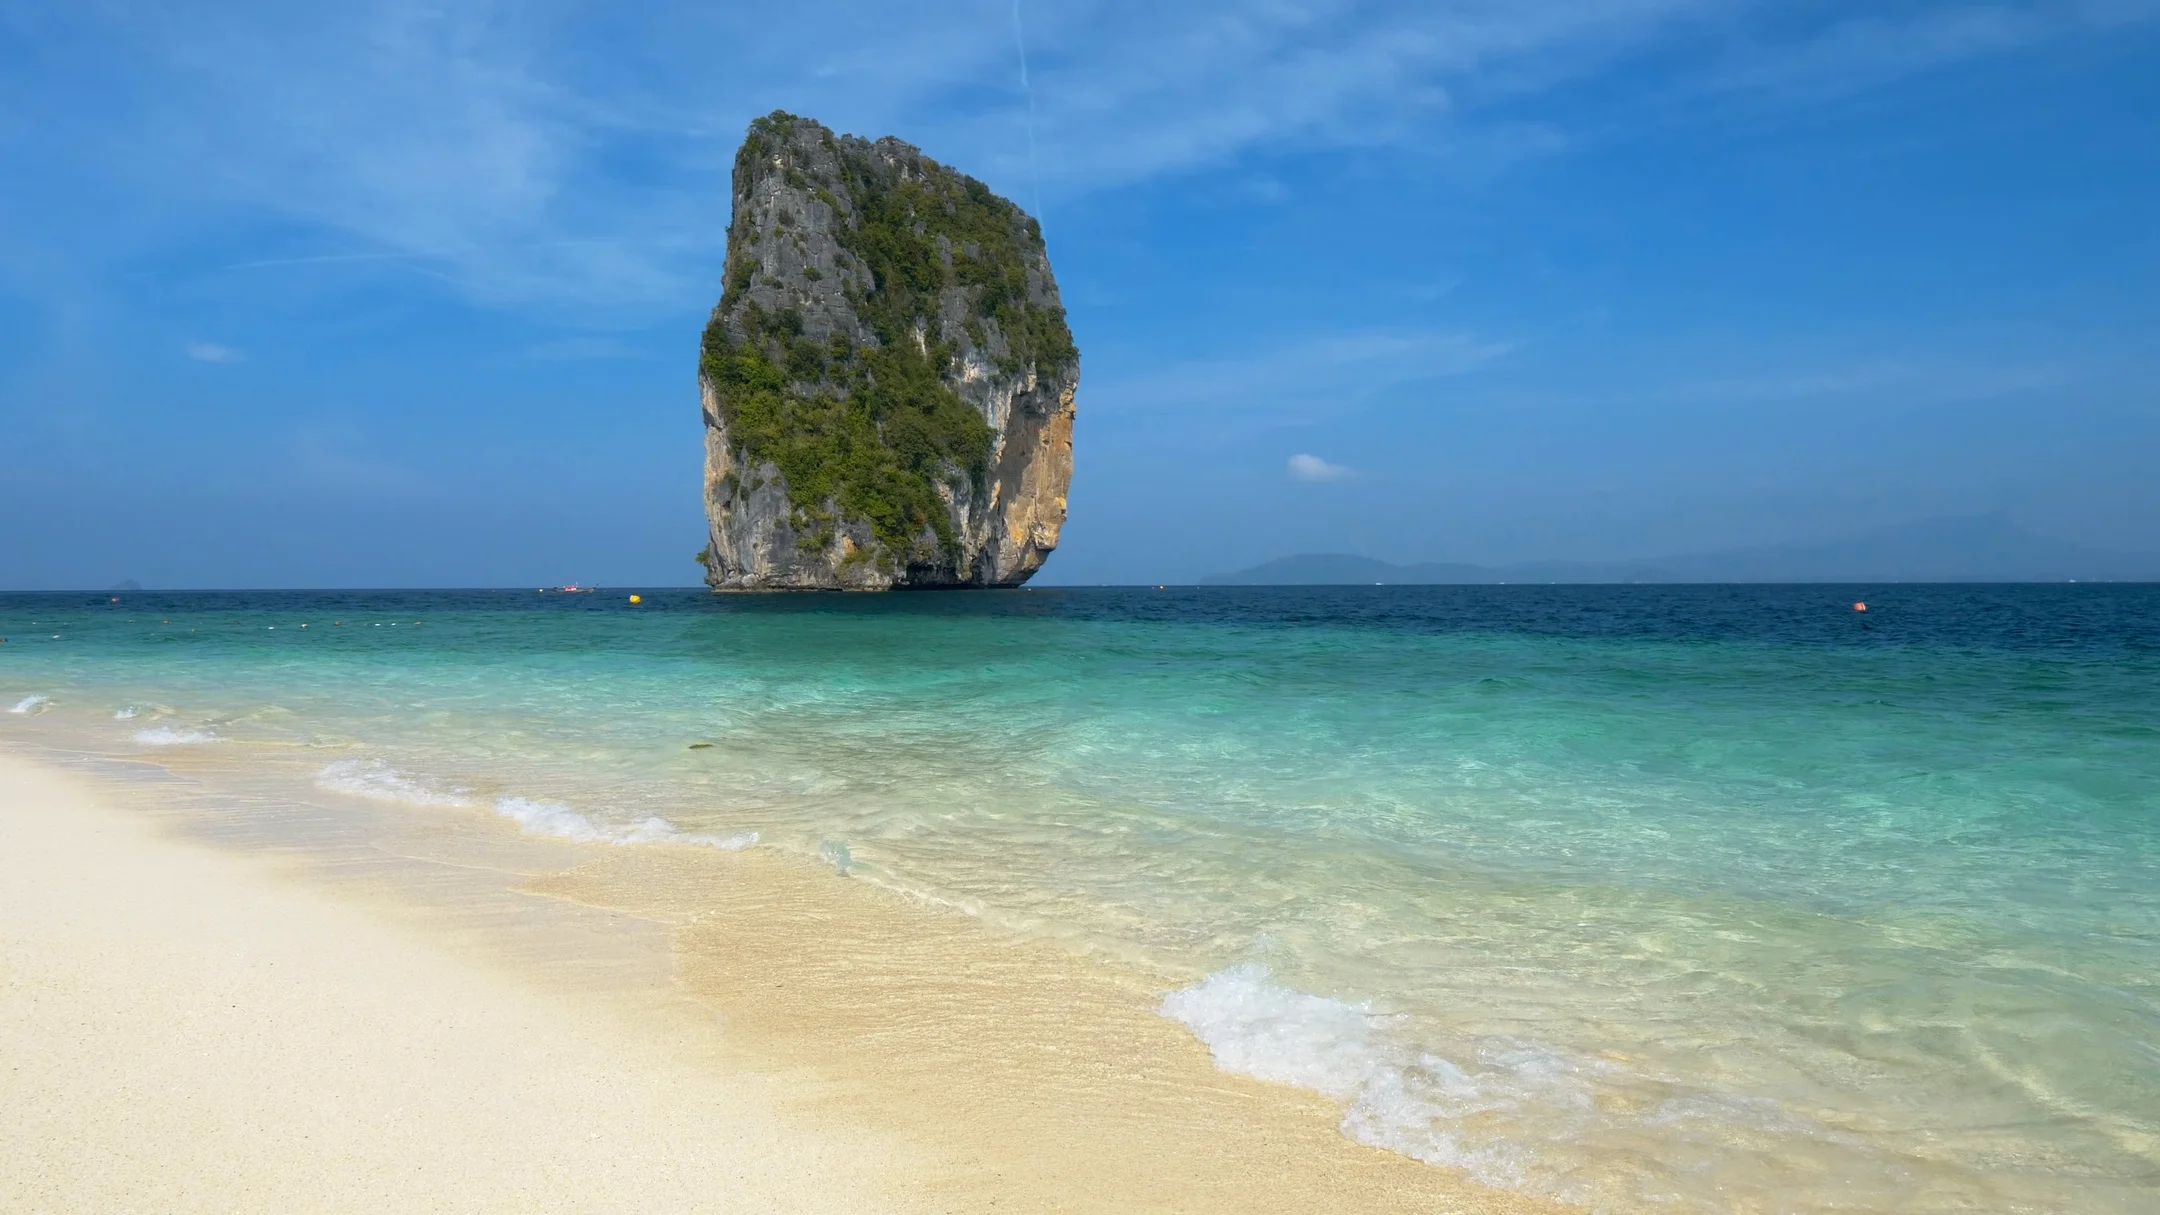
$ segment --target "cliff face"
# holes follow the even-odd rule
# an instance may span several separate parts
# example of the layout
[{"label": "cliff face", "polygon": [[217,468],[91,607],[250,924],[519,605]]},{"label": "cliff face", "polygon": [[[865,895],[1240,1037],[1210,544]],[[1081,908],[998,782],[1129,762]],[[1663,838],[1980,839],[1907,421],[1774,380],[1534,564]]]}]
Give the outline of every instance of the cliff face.
[{"label": "cliff face", "polygon": [[736,160],[725,288],[705,333],[699,371],[706,429],[707,582],[716,589],[882,589],[894,587],[1012,586],[1025,581],[1055,547],[1066,512],[1078,361],[1036,221],[973,179],[938,164],[899,140],[838,136],[814,121],[777,113],[754,122]]}]

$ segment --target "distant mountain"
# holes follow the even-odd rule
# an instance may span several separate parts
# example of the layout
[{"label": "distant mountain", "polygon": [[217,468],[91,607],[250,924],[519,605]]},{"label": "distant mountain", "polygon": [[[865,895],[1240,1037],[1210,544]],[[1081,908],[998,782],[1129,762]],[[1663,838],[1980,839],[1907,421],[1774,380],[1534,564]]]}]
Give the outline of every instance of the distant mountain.
[{"label": "distant mountain", "polygon": [[138,592],[144,589],[139,583],[129,578],[106,589],[111,591],[132,592]]},{"label": "distant mountain", "polygon": [[1849,582],[2160,581],[2160,555],[2120,553],[2035,535],[1997,515],[1902,525],[1823,543],[1766,546],[1631,562],[1538,562],[1499,566],[1441,563],[1401,565],[1349,554],[1310,554],[1281,558],[1241,571],[1202,578],[1207,585],[1288,585],[1705,582]]}]

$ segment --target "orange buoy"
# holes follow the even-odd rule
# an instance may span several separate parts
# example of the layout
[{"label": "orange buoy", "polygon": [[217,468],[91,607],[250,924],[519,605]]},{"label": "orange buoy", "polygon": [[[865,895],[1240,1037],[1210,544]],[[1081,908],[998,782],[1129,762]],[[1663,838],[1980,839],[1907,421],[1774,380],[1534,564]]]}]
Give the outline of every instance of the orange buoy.
[{"label": "orange buoy", "polygon": [[1868,610],[1866,603],[1856,601],[1853,605],[1854,612],[1864,612]]}]

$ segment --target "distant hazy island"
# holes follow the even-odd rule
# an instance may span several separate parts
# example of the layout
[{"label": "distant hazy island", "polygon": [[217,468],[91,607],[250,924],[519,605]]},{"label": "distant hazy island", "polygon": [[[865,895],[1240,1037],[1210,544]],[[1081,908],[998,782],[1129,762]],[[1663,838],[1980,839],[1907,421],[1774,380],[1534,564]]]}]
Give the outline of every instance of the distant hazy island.
[{"label": "distant hazy island", "polygon": [[1944,582],[2160,581],[2160,555],[2114,552],[2035,535],[1996,515],[1904,525],[1819,544],[1766,546],[1631,562],[1537,562],[1498,566],[1451,563],[1398,564],[1351,554],[1304,554],[1277,559],[1240,571],[1202,578],[1207,585],[1487,584],[1499,583]]},{"label": "distant hazy island", "polygon": [[754,122],[737,156],[724,293],[705,332],[701,355],[709,545],[698,556],[714,589],[883,589],[899,586],[1011,586],[1026,581],[1055,547],[1065,518],[1079,362],[1036,220],[974,179],[939,164],[905,142],[838,135],[815,121],[777,112]]}]

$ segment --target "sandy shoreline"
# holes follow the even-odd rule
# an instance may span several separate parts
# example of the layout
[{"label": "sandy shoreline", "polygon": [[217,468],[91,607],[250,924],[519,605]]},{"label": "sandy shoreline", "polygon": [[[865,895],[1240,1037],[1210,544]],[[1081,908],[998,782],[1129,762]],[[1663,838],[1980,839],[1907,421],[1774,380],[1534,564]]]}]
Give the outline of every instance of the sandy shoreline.
[{"label": "sandy shoreline", "polygon": [[[411,818],[406,836],[372,844],[369,881],[319,880],[339,867],[305,852],[204,844],[220,835],[148,812],[142,791],[0,754],[0,1210],[1379,1210],[1524,1211],[1553,1209],[1342,1138],[1324,1099],[1215,1072],[1198,1042],[1152,1012],[1154,992],[1039,943],[989,941],[965,916],[930,914],[887,893],[780,858],[685,848],[536,845],[503,836],[504,826]],[[458,884],[456,917],[431,912],[429,882]]]},{"label": "sandy shoreline", "polygon": [[92,789],[51,770],[0,755],[0,1056],[8,1060],[0,1109],[0,1208],[11,1211],[238,1210],[719,1210],[883,1211],[905,1206],[881,1181],[903,1170],[894,1147],[867,1134],[804,1126],[779,1112],[770,1081],[719,1072],[659,1035],[628,1034],[602,1009],[497,971],[477,970],[396,923],[305,889],[260,860],[175,841],[138,816],[100,804]]}]

